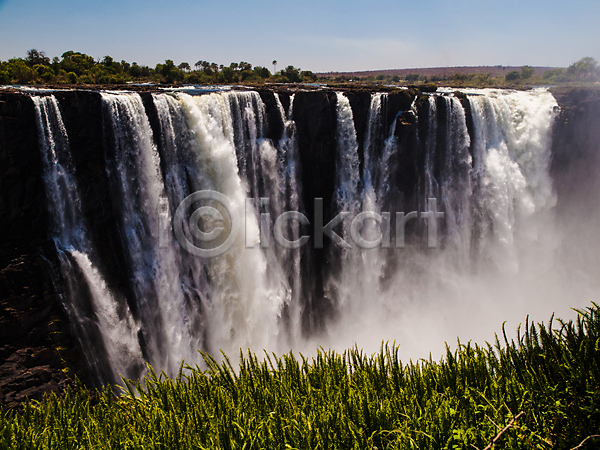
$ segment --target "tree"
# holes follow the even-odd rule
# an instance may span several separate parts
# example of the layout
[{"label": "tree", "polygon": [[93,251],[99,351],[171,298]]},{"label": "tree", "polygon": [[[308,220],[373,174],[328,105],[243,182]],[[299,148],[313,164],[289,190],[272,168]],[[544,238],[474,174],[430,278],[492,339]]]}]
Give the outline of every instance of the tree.
[{"label": "tree", "polygon": [[226,82],[232,82],[234,78],[234,70],[230,67],[224,67],[221,72]]},{"label": "tree", "polygon": [[318,80],[318,76],[311,71],[301,71],[300,74],[302,81],[309,82],[315,82]]},{"label": "tree", "polygon": [[11,77],[8,70],[4,68],[0,67],[0,85],[6,85],[10,83],[11,81]]},{"label": "tree", "polygon": [[31,49],[27,51],[27,56],[25,59],[26,63],[31,67],[35,65],[50,65],[50,58],[47,57],[43,51],[39,51],[36,49]]},{"label": "tree", "polygon": [[580,78],[593,78],[598,72],[598,62],[593,58],[589,57],[585,57],[574,63],[567,69],[570,74],[574,74]]},{"label": "tree", "polygon": [[157,66],[156,70],[160,72],[163,76],[167,77],[170,73],[171,69],[175,67],[174,62],[171,60],[166,60],[164,64],[161,65],[160,70],[157,64]]},{"label": "tree", "polygon": [[[194,66],[197,71],[193,71],[188,62],[182,62],[177,67],[171,59],[156,65],[155,69],[122,60],[119,62],[107,55],[102,58],[95,58],[89,55],[71,50],[64,52],[61,57],[48,58],[43,51],[29,49],[25,58],[14,58],[8,61],[0,61],[0,84],[13,82],[23,84],[38,83],[43,80],[48,83],[120,84],[130,80],[146,80],[161,83],[189,82],[200,83],[239,82],[237,81],[268,79],[272,77],[283,82],[313,82],[318,80],[318,76],[310,71],[304,71],[291,65],[272,75],[268,67],[254,66],[247,62],[231,63],[228,67],[203,60],[197,61]],[[277,68],[277,60],[273,60],[273,70]]]},{"label": "tree", "polygon": [[290,65],[285,68],[280,72],[286,81],[291,83],[300,81],[300,69],[294,67],[294,66]]},{"label": "tree", "polygon": [[478,75],[477,78],[478,83],[483,85],[487,85],[491,82],[490,81],[491,76],[489,72],[487,73],[483,73]]},{"label": "tree", "polygon": [[277,73],[276,72],[277,60],[273,60],[272,63],[274,70],[273,69],[273,74]]},{"label": "tree", "polygon": [[20,84],[27,84],[31,82],[35,79],[37,74],[27,64],[22,58],[18,58],[9,60],[12,70],[12,75],[16,82]]},{"label": "tree", "polygon": [[533,67],[529,66],[523,66],[521,69],[521,78],[524,79],[528,79],[532,77],[535,73],[535,69]]},{"label": "tree", "polygon": [[37,75],[41,77],[44,81],[49,82],[53,79],[55,75],[54,72],[51,67],[44,65],[37,64],[33,66],[33,70],[37,73]]},{"label": "tree", "polygon": [[107,55],[107,56],[104,57],[100,64],[101,64],[106,67],[112,67],[114,60],[112,57]]},{"label": "tree", "polygon": [[256,66],[255,68],[254,66],[253,72],[260,78],[264,79],[269,78],[271,74],[269,70],[265,67],[260,66]]},{"label": "tree", "polygon": [[415,82],[419,79],[420,75],[415,73],[408,73],[405,78],[407,82]]},{"label": "tree", "polygon": [[242,61],[239,63],[239,70],[241,71],[252,70],[252,64]]},{"label": "tree", "polygon": [[505,75],[505,79],[506,81],[513,82],[517,81],[521,78],[521,74],[518,71],[514,70]]},{"label": "tree", "polygon": [[140,67],[137,63],[138,62],[133,62],[130,68],[129,72],[131,76],[135,78],[139,78],[141,76],[142,72],[141,68]]},{"label": "tree", "polygon": [[95,64],[94,58],[90,56],[79,52],[70,51],[63,53],[62,58],[60,65],[62,70],[66,72],[74,72],[78,76],[91,69]]},{"label": "tree", "polygon": [[212,63],[212,64],[207,61],[203,60],[200,60],[194,64],[197,70],[201,70],[206,74],[210,76],[214,74],[212,73],[218,69],[218,65],[214,63]]}]

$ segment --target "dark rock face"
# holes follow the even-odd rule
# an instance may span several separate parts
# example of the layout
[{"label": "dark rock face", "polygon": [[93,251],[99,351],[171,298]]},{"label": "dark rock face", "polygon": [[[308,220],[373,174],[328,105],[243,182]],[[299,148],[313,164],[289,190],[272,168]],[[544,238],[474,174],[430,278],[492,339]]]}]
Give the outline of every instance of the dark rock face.
[{"label": "dark rock face", "polygon": [[[300,177],[303,188],[303,202],[307,216],[314,226],[314,198],[323,198],[324,224],[330,221],[335,214],[332,209],[332,202],[335,183],[335,172],[336,150],[335,134],[337,121],[335,92],[298,92],[294,99],[294,119],[296,123],[301,172]],[[317,332],[324,327],[324,319],[331,311],[333,306],[332,299],[323,296],[324,284],[330,269],[328,247],[326,243],[325,248],[311,252],[302,252],[303,299],[311,299],[304,305],[303,324],[304,331],[308,333]],[[322,299],[318,304],[310,303],[316,297]]]},{"label": "dark rock face", "polygon": [[394,189],[392,189],[392,194],[395,198],[390,199],[391,205],[395,210],[404,212],[415,211],[419,209],[420,185],[422,177],[421,171],[424,166],[424,151],[422,151],[418,137],[418,126],[417,117],[407,109],[396,118],[396,126],[395,135],[398,141],[398,150],[393,161],[391,161],[391,178]]},{"label": "dark rock face", "polygon": [[0,271],[0,403],[13,408],[27,398],[41,400],[46,393],[54,392],[58,393],[73,383],[73,377],[78,376],[83,382],[89,382],[83,355],[69,325],[69,321],[55,292],[51,281],[49,265],[40,252],[22,255],[7,263]]},{"label": "dark rock face", "polygon": [[600,225],[600,151],[600,89],[553,89],[552,91],[561,108],[560,114],[555,125],[552,152],[551,172],[557,197],[556,213],[559,225],[565,230],[562,246],[561,257],[567,266],[585,266],[598,279],[600,275],[600,241],[597,236]]},{"label": "dark rock face", "polygon": [[[44,392],[58,392],[70,383],[75,374],[86,383],[91,383],[83,354],[72,332],[58,292],[52,282],[55,249],[48,237],[48,216],[34,106],[28,94],[3,92],[0,98],[0,403],[14,406],[26,398],[41,399]],[[129,275],[121,237],[115,221],[116,201],[111,196],[109,169],[114,156],[99,93],[86,91],[58,91],[54,93],[58,100],[69,139],[86,222],[108,284],[129,299]],[[558,208],[568,210],[576,205],[579,211],[599,207],[600,171],[600,93],[589,89],[553,90],[562,110],[554,130],[552,172],[559,201]],[[293,109],[300,160],[299,168],[303,191],[302,205],[307,216],[314,226],[314,198],[323,198],[325,224],[336,215],[333,202],[337,154],[336,129],[336,93],[324,91],[297,91],[295,95]],[[399,150],[390,161],[390,181],[395,186],[386,202],[392,210],[409,212],[424,207],[418,202],[423,196],[424,143],[420,137],[427,135],[428,99],[416,90],[390,92],[384,105],[383,133],[387,136],[393,122]],[[303,296],[305,300],[303,322],[305,333],[319,333],[335,309],[335,294],[327,291],[325,281],[335,268],[335,254],[325,239],[325,249],[302,252]],[[369,91],[347,91],[354,116],[360,156],[363,152],[371,96]],[[273,92],[265,89],[258,91],[265,105],[268,122],[268,137],[276,144],[282,135],[284,126]],[[160,127],[150,92],[141,94],[157,145]],[[289,109],[291,98],[290,92],[280,92],[279,97],[285,112]],[[473,131],[468,102],[461,98],[466,113],[469,132]],[[438,121],[443,122],[444,108],[440,105]],[[416,97],[417,117],[410,109]],[[313,235],[313,229],[306,229],[307,234]]]},{"label": "dark rock face", "polygon": [[[52,259],[55,252],[52,242],[48,240],[48,217],[46,195],[43,178],[43,170],[34,105],[29,96],[18,93],[0,93],[0,230],[0,346],[0,404],[15,406],[27,398],[42,399],[44,393],[59,392],[76,376],[86,383],[90,381],[82,352],[73,334],[59,295],[52,282],[53,268],[48,258]],[[94,125],[93,114],[94,108],[90,106],[91,93],[62,92],[56,96],[62,101],[64,119],[70,131],[70,137],[77,148],[89,149],[89,155],[75,153],[75,159],[93,163],[95,158],[89,158],[94,149],[86,129]],[[89,192],[87,198],[97,201],[97,192]],[[102,151],[96,160],[103,160]]]},{"label": "dark rock face", "polygon": [[20,254],[23,248],[31,249],[45,239],[48,227],[44,184],[42,176],[42,163],[37,132],[34,106],[29,96],[17,93],[0,93],[0,262],[3,266],[12,258]]},{"label": "dark rock face", "polygon": [[361,162],[361,168],[363,164],[364,143],[371,100],[371,92],[359,91],[357,92],[346,92],[345,94],[348,98],[352,111],[355,125],[355,129],[359,146],[359,155]]},{"label": "dark rock face", "polygon": [[121,262],[125,260],[121,252],[120,237],[116,224],[113,205],[109,187],[110,182],[106,169],[107,153],[105,149],[107,145],[104,130],[104,124],[100,94],[96,92],[74,91],[61,91],[54,94],[59,103],[65,127],[68,133],[72,156],[75,169],[74,173],[79,189],[85,222],[89,229],[90,237],[99,256],[100,265],[103,261],[110,262],[99,267],[111,284],[126,290],[126,275],[129,269]]},{"label": "dark rock face", "polygon": [[[284,129],[284,124],[281,118],[281,115],[273,92],[265,90],[258,90],[259,94],[265,106],[267,118],[267,125],[268,131],[266,132],[275,145],[282,137]],[[290,98],[289,94],[285,93],[279,93],[279,98],[285,114],[289,111]]]},{"label": "dark rock face", "polygon": [[571,202],[571,207],[577,206],[572,202],[598,205],[598,193],[600,189],[600,180],[597,176],[600,172],[600,89],[570,88],[572,89],[556,88],[551,90],[561,108],[560,114],[555,125],[553,138],[551,172],[559,200],[559,205],[566,205]]}]

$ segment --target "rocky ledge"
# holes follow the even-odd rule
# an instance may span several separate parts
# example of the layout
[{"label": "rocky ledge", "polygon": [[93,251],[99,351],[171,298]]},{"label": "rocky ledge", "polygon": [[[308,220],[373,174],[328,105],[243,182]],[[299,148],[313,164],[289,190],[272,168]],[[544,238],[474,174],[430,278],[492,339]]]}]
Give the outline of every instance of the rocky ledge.
[{"label": "rocky ledge", "polygon": [[40,252],[22,255],[7,263],[0,271],[0,403],[8,407],[18,407],[22,401],[29,399],[42,400],[45,393],[60,393],[68,386],[73,384],[76,376],[86,381],[84,359],[70,330],[67,317],[54,291],[51,281],[48,276],[48,262],[43,259]]}]

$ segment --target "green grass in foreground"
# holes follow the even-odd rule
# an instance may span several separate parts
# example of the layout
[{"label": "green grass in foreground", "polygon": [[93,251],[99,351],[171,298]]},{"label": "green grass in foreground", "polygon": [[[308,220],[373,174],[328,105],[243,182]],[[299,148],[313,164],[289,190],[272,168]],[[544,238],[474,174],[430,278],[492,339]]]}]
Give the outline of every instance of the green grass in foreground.
[{"label": "green grass in foreground", "polygon": [[208,355],[203,355],[208,369],[202,370],[197,367],[174,380],[151,371],[144,384],[127,380],[123,395],[115,398],[108,387],[94,403],[85,389],[67,393],[63,399],[53,395],[41,403],[26,404],[23,412],[2,412],[0,426],[0,448],[77,449],[81,448],[124,449],[286,449],[485,449],[497,438],[493,448],[516,449],[543,449],[598,448],[600,438],[591,437],[578,446],[588,436],[600,434],[600,312],[597,304],[593,304],[573,321],[537,326],[528,323],[515,342],[504,337],[493,346],[461,345],[454,352],[449,349],[441,362],[425,361],[404,365],[399,361],[397,346],[383,346],[378,354],[369,357],[356,348],[340,354],[322,351],[312,360],[290,354],[262,359],[252,354],[243,355],[239,369],[235,371],[227,358],[221,365]]}]

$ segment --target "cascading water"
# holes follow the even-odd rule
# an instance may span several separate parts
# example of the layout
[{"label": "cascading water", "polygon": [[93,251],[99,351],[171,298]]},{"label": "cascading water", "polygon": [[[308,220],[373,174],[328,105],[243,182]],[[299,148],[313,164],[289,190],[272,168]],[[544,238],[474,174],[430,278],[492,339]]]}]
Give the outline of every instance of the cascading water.
[{"label": "cascading water", "polygon": [[[293,118],[293,111],[294,95],[290,95],[290,104],[287,113],[284,109],[279,94],[274,94],[280,118],[283,124],[283,133],[277,144],[277,191],[270,194],[274,196],[270,201],[272,207],[271,216],[276,218],[289,211],[298,211],[302,209],[302,195],[298,161],[299,161],[295,122]],[[271,247],[271,255],[270,266],[274,265],[273,259],[277,260],[281,269],[277,278],[286,288],[283,315],[287,322],[286,330],[287,340],[291,347],[295,346],[296,341],[301,334],[301,295],[302,289],[301,266],[301,253],[300,249],[276,247]],[[297,240],[300,236],[300,228],[298,223],[288,221],[280,231],[291,240]]]},{"label": "cascading water", "polygon": [[360,170],[359,149],[354,122],[353,113],[348,98],[341,92],[336,93],[337,101],[336,109],[337,115],[337,134],[336,138],[338,149],[338,157],[336,175],[336,202],[338,207],[344,211],[352,212],[358,209],[359,203]]},{"label": "cascading water", "polygon": [[[209,349],[222,349],[229,354],[235,354],[241,348],[260,346],[268,349],[276,340],[279,330],[278,320],[285,296],[285,288],[272,282],[267,271],[267,258],[259,245],[259,228],[257,216],[251,212],[245,216],[245,236],[238,236],[228,254],[205,261],[210,281],[210,299],[206,307],[207,333],[209,337]],[[243,213],[246,209],[246,200],[250,189],[246,181],[240,177],[235,145],[236,134],[233,126],[232,109],[244,117],[241,139],[245,139],[253,161],[260,164],[265,147],[256,142],[263,134],[256,128],[257,120],[250,110],[251,106],[237,98],[237,93],[203,95],[196,98],[182,93],[178,97],[193,136],[193,143],[201,172],[202,187],[220,192],[229,198],[235,210]],[[243,107],[243,112],[238,111],[238,107]]]},{"label": "cascading water", "polygon": [[45,180],[52,231],[60,261],[63,291],[63,302],[72,324],[86,354],[91,371],[96,376],[99,383],[120,381],[120,375],[132,377],[140,375],[143,361],[137,338],[138,325],[133,320],[126,303],[118,301],[111,293],[98,269],[92,262],[93,249],[88,237],[81,210],[81,204],[75,179],[71,173],[72,167],[68,136],[63,123],[58,102],[54,96],[32,97],[35,106],[40,143],[43,154]]},{"label": "cascading water", "polygon": [[[492,91],[482,95],[470,97],[475,133],[473,152],[475,161],[474,174],[479,190],[478,215],[485,219],[479,224],[481,246],[479,250],[480,255],[486,255],[496,267],[517,273],[521,260],[519,249],[529,247],[530,241],[536,241],[543,236],[538,236],[540,223],[536,223],[536,215],[549,214],[556,201],[548,171],[550,157],[549,153],[553,112],[556,102],[548,92],[531,93],[517,92],[508,94]],[[548,224],[553,222],[549,216],[541,223]],[[549,246],[543,245],[537,248],[541,251]],[[548,258],[539,258],[538,265]],[[523,109],[530,114],[523,114]]]},{"label": "cascading water", "polygon": [[[85,316],[85,308],[72,307],[72,322],[91,321],[103,338],[113,373],[131,374],[143,358],[173,376],[182,361],[198,363],[197,349],[234,355],[241,349],[312,352],[318,345],[339,349],[356,345],[373,352],[385,340],[400,342],[403,357],[425,356],[427,352],[442,353],[442,343],[469,329],[468,338],[491,339],[489,331],[505,320],[523,317],[531,309],[523,305],[546,303],[541,316],[565,305],[552,280],[561,265],[554,258],[558,238],[551,224],[554,199],[548,168],[555,99],[546,91],[517,92],[484,90],[471,92],[465,97],[434,94],[388,121],[388,94],[372,94],[363,138],[359,139],[350,99],[342,93],[335,94],[336,145],[333,210],[350,214],[335,231],[349,243],[357,235],[375,248],[340,248],[332,244],[327,250],[332,269],[321,296],[330,296],[337,310],[322,333],[308,336],[300,325],[306,310],[323,298],[303,298],[311,247],[283,248],[273,238],[278,231],[291,241],[301,236],[299,221],[289,220],[277,231],[274,222],[286,211],[306,211],[301,176],[312,168],[300,166],[301,154],[294,116],[294,95],[286,112],[279,94],[274,94],[270,114],[259,93],[230,91],[193,96],[183,92],[151,94],[157,124],[151,121],[141,96],[130,93],[102,93],[107,149],[107,170],[130,283],[129,303],[136,319],[125,313],[127,302],[117,297],[94,269],[91,245],[72,236],[86,235],[84,224],[64,222],[81,215],[70,204],[57,208],[55,197],[49,196],[51,210],[65,210],[56,217],[57,229],[71,231],[54,234],[62,247],[74,246],[69,258],[86,277],[91,297],[100,296],[112,310],[96,306],[96,319]],[[241,230],[226,253],[210,258],[198,258],[185,252],[170,226],[182,201],[195,192],[210,190],[224,194],[242,220]],[[400,203],[396,184],[405,169],[401,163],[406,149],[398,142],[397,127],[404,113],[415,115],[427,111],[416,130],[421,162],[418,172],[419,211],[410,217],[417,235],[404,248],[393,235]],[[437,249],[417,242],[424,234],[430,198],[436,198],[438,210],[443,212]],[[212,216],[194,220],[201,233],[232,231],[232,222]],[[50,126],[40,119],[42,144],[51,162],[57,153],[45,141],[60,143],[67,133],[53,131],[54,139],[42,131]],[[129,337],[128,354],[111,346],[112,328]],[[71,178],[49,172],[48,185],[77,187]],[[36,107],[53,120],[61,115],[58,108],[48,109],[51,100],[37,99]],[[366,212],[361,226],[352,228],[353,217]],[[282,124],[280,136],[270,133],[274,120]],[[121,319],[111,325],[101,317],[112,317],[117,310]],[[387,228],[393,237],[376,241]],[[186,237],[190,234],[191,221],[182,226]],[[474,324],[473,317],[494,317]],[[90,358],[99,353],[91,347]]]},{"label": "cascading water", "polygon": [[427,198],[431,198],[439,196],[438,187],[435,180],[433,169],[434,165],[436,149],[437,131],[437,109],[436,96],[428,96],[428,120],[427,133],[424,137],[425,147],[425,165],[424,169],[425,175],[425,195]]},{"label": "cascading water", "polygon": [[[197,319],[200,315],[196,303],[185,298],[180,273],[180,254],[173,239],[159,235],[160,225],[161,197],[164,206],[164,186],[158,153],[153,141],[153,135],[140,96],[136,94],[116,94],[102,93],[102,99],[114,139],[115,167],[108,170],[115,180],[115,196],[122,198],[119,215],[125,248],[132,274],[132,285],[142,326],[146,354],[150,364],[175,374],[183,359],[196,360],[196,349],[202,348],[201,331],[197,329]],[[167,241],[160,243],[160,236]]]},{"label": "cascading water", "polygon": [[[336,199],[338,211],[350,213],[350,217],[371,212],[381,216],[385,196],[388,174],[389,160],[395,148],[393,133],[387,139],[384,135],[383,114],[383,105],[386,99],[385,94],[376,94],[372,96],[369,110],[363,157],[364,164],[361,177],[359,150],[350,102],[343,94],[337,93],[337,135],[338,149]],[[371,311],[379,309],[376,305],[381,296],[381,287],[380,283],[386,261],[383,256],[384,250],[370,247],[367,243],[376,242],[378,232],[382,235],[387,226],[389,232],[389,214],[386,225],[383,221],[378,224],[371,218],[362,222],[362,227],[357,227],[353,230],[349,222],[345,221],[343,227],[345,243],[355,241],[357,236],[367,241],[358,248],[343,249],[340,261],[340,275],[331,281],[337,293],[337,300],[342,316],[346,313],[355,314],[364,320]],[[381,237],[381,245],[386,247],[385,238]],[[363,302],[363,298],[371,298],[370,303]]]},{"label": "cascading water", "polygon": [[[469,338],[492,339],[486,332],[487,320],[473,324],[472,317],[515,318],[505,308],[517,311],[523,316],[530,312],[525,305],[534,305],[550,314],[552,309],[540,307],[544,302],[558,308],[557,296],[541,297],[531,286],[544,285],[544,293],[552,283],[541,267],[552,267],[556,244],[547,225],[553,204],[552,190],[548,173],[551,131],[556,103],[550,93],[538,91],[516,93],[508,92],[479,91],[468,96],[474,123],[474,143],[470,140],[464,106],[454,95],[431,96],[427,99],[428,115],[425,135],[420,137],[424,153],[423,181],[426,198],[418,201],[427,211],[427,198],[437,198],[438,210],[444,212],[444,231],[440,238],[441,247],[427,252],[409,247],[386,253],[382,248],[359,251],[350,248],[342,257],[342,273],[339,285],[340,305],[359,305],[341,312],[341,318],[331,326],[331,339],[326,345],[339,349],[354,345],[375,351],[382,340],[398,341],[405,355],[426,355],[427,350],[441,355],[443,349],[439,344],[461,334],[460,329],[469,329]],[[380,97],[373,95],[365,140],[362,209],[381,213],[390,184],[383,181],[399,147],[392,139],[394,131],[386,138],[381,129],[381,119],[372,120],[379,115]],[[350,107],[343,97],[338,104],[338,133],[345,127],[342,109]],[[531,263],[541,259],[534,271],[521,267],[525,258]],[[501,111],[502,117],[483,114],[485,106],[491,111]],[[484,257],[490,260],[487,265],[480,265]],[[506,272],[507,263],[513,264],[512,270]],[[381,155],[375,164],[372,155]],[[497,152],[503,152],[504,158],[498,159]],[[484,228],[488,235],[476,231]],[[338,176],[338,189],[343,185]]]}]

